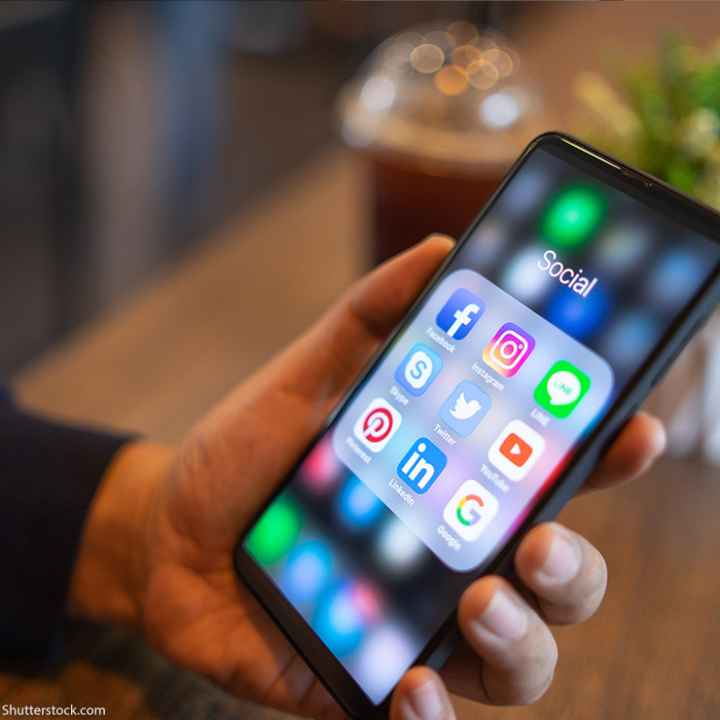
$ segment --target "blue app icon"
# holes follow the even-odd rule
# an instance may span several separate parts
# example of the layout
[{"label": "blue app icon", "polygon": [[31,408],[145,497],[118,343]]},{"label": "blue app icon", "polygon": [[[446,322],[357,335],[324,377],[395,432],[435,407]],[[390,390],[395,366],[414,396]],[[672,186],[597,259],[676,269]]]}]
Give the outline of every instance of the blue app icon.
[{"label": "blue app icon", "polygon": [[561,286],[550,296],[545,312],[545,316],[550,322],[576,339],[583,341],[600,331],[611,315],[610,311],[612,303],[607,293],[600,286],[596,286],[587,297],[583,297],[566,287]]},{"label": "blue app icon", "polygon": [[355,475],[351,475],[345,483],[337,497],[336,504],[336,511],[340,521],[347,529],[360,531],[366,529],[379,519],[385,506],[366,484]]},{"label": "blue app icon", "polygon": [[440,411],[440,416],[443,422],[459,436],[465,437],[471,434],[489,410],[491,405],[491,399],[485,391],[470,381],[462,381],[455,388],[451,394],[442,405]]},{"label": "blue app icon", "polygon": [[334,562],[330,548],[324,541],[312,539],[298,544],[291,552],[281,573],[279,583],[285,594],[294,604],[301,604],[313,602],[329,581],[332,575]]},{"label": "blue app icon", "polygon": [[478,296],[466,289],[460,288],[453,293],[436,317],[436,323],[451,339],[460,340],[466,337],[486,308],[483,302]]},{"label": "blue app icon", "polygon": [[446,465],[447,457],[439,448],[426,438],[422,437],[415,441],[397,467],[398,476],[418,494],[423,494],[429,490]]},{"label": "blue app icon", "polygon": [[415,396],[422,395],[442,369],[442,359],[438,354],[423,344],[418,343],[413,346],[396,370],[395,379],[407,392]]}]

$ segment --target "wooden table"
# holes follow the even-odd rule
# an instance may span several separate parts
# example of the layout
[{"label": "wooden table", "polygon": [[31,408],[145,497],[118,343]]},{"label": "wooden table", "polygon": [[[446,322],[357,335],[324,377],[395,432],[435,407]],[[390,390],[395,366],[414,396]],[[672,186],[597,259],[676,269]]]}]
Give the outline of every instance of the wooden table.
[{"label": "wooden table", "polygon": [[[133,301],[102,318],[29,368],[16,383],[23,400],[31,406],[64,416],[138,430],[160,440],[175,441],[214,402],[314,319],[360,271],[364,233],[363,172],[343,151],[330,150],[250,214],[237,219],[225,233],[152,284]],[[644,718],[666,720],[720,718],[720,566],[720,532],[717,518],[720,507],[718,473],[694,464],[665,461],[649,477],[623,489],[578,500],[563,514],[562,521],[582,531],[605,552],[610,568],[609,596],[599,615],[582,627],[559,629],[560,661],[556,681],[546,697],[530,709],[490,709],[459,702],[460,716],[532,720]],[[285,716],[230,699],[201,679],[172,667],[131,636],[117,630],[75,626],[68,634],[68,658],[56,676],[30,680],[0,675],[0,703],[104,705],[117,720],[169,718],[220,719],[241,717],[266,720]]]}]

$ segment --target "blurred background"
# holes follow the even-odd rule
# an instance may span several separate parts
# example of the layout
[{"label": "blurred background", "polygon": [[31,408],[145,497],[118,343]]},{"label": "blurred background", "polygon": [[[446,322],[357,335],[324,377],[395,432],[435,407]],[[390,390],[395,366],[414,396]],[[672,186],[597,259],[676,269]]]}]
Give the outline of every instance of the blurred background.
[{"label": "blurred background", "polygon": [[[623,3],[507,2],[133,2],[7,1],[0,3],[0,325],[0,374],[16,381],[23,398],[40,409],[134,428],[165,440],[176,440],[207,407],[316,317],[349,282],[368,267],[433,231],[462,233],[528,140],[546,129],[572,132],[720,208],[720,4],[703,2]],[[717,537],[698,536],[717,496],[716,463],[720,461],[720,336],[716,320],[684,355],[651,404],[669,423],[674,460],[657,473],[666,480],[655,517],[686,517],[684,544],[643,532],[645,495],[627,504],[625,535],[613,532],[618,509],[603,499],[577,520],[630,566],[625,545],[631,537],[644,544],[641,578],[665,577],[684,556],[717,558]],[[616,633],[647,621],[647,637],[628,650],[620,640],[585,674],[575,715],[557,698],[521,717],[589,717],[588,706],[603,707],[607,672],[628,692],[614,692],[620,717],[715,717],[720,711],[716,686],[700,689],[705,715],[691,712],[675,665],[654,665],[654,676],[678,688],[675,698],[655,702],[652,686],[641,686],[646,655],[665,608],[684,603],[682,593],[654,609],[619,602],[612,610]],[[700,621],[704,599],[714,607],[720,578],[698,572],[694,595],[698,624],[683,630],[686,642],[669,655],[717,666],[717,651],[699,652],[714,637]],[[151,685],[148,674],[168,679],[157,659],[141,661],[113,640],[108,652],[132,658],[127,676]],[[588,636],[563,649],[581,667],[588,656]],[[176,704],[166,713],[160,695],[148,695],[158,716],[181,717]],[[70,697],[86,698],[92,683],[71,681]],[[590,638],[596,648],[611,640],[599,630]],[[697,481],[689,495],[682,481],[690,476]],[[156,717],[133,706],[133,717]],[[185,684],[173,697],[187,697]]]},{"label": "blurred background", "polygon": [[[11,375],[78,326],[96,317],[203,242],[325,148],[343,142],[354,151],[365,178],[363,201],[369,224],[361,252],[365,266],[380,261],[433,230],[460,235],[529,138],[546,129],[568,129],[716,206],[720,206],[720,48],[715,33],[718,11],[713,4],[664,3],[649,13],[647,4],[615,10],[552,3],[454,2],[431,3],[185,2],[4,2],[0,8],[0,182],[3,188],[0,278],[3,296],[0,312],[5,341],[0,348],[0,373]],[[720,430],[708,436],[687,413],[673,433],[684,450],[704,443],[707,455],[720,457]]]}]

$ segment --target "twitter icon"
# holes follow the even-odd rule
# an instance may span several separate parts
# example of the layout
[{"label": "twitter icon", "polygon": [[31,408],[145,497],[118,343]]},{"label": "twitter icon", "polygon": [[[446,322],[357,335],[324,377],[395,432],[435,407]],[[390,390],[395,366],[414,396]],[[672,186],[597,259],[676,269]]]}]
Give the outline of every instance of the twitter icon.
[{"label": "twitter icon", "polygon": [[440,416],[444,424],[461,437],[467,437],[473,432],[479,423],[489,410],[491,405],[491,399],[485,391],[470,381],[462,381],[455,388],[451,394],[442,405],[440,411]]}]

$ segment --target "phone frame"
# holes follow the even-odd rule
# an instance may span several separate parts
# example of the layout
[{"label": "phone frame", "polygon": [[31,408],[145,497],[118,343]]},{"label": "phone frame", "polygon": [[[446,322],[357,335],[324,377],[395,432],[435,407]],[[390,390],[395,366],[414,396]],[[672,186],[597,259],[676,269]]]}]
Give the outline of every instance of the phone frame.
[{"label": "phone frame", "polygon": [[[317,441],[323,436],[383,358],[395,338],[410,324],[457,254],[531,153],[541,148],[579,168],[587,170],[591,176],[629,194],[656,209],[678,224],[692,228],[720,245],[720,215],[710,208],[692,199],[650,175],[634,169],[567,134],[549,131],[532,140],[510,169],[502,182],[416,300],[402,321],[371,360],[273,495],[257,513],[239,540],[234,553],[234,566],[239,577],[348,715],[365,720],[387,717],[391,694],[379,705],[373,704],[348,672],[322,642],[306,621],[282,594],[265,572],[242,547],[246,535],[274,498],[284,489]],[[679,314],[643,365],[635,372],[603,417],[585,437],[561,473],[529,513],[514,535],[481,570],[466,572],[468,585],[478,577],[489,574],[512,576],[512,558],[520,540],[533,525],[553,519],[577,492],[610,444],[701,325],[711,314],[720,300],[720,261],[708,280]],[[417,657],[414,664],[426,664],[439,669],[450,654],[458,635],[455,611],[451,611],[446,620]]]}]

